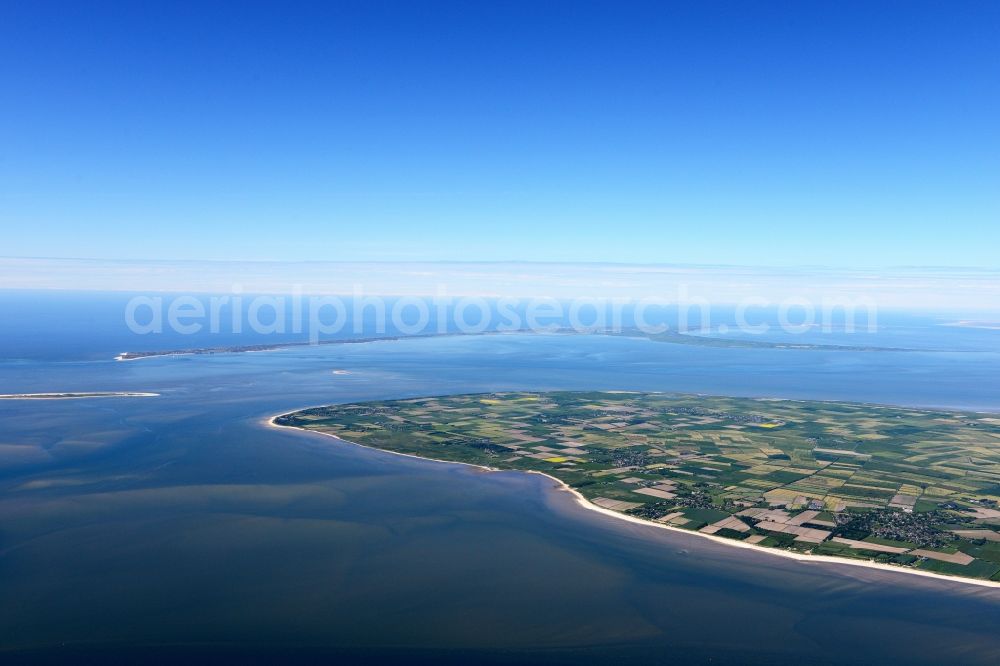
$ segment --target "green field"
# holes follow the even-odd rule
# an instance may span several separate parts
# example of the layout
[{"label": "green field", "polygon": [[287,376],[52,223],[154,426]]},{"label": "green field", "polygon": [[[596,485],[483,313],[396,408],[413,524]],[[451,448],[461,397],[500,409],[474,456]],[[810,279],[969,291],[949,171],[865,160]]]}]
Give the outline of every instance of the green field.
[{"label": "green field", "polygon": [[426,457],[508,469],[541,471],[557,477],[602,507],[674,526],[778,548],[873,560],[962,576],[1000,581],[1000,419],[988,415],[841,403],[639,393],[551,392],[464,395],[319,407],[277,417],[276,424],[324,432],[368,446]]}]

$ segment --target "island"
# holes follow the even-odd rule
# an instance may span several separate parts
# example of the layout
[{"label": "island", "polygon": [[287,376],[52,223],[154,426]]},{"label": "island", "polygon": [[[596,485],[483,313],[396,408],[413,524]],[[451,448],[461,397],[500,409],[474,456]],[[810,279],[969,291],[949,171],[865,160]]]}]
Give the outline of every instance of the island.
[{"label": "island", "polygon": [[28,393],[0,394],[0,400],[54,400],[73,399],[96,398],[119,398],[142,397],[158,397],[159,393],[143,392],[63,392],[61,393],[52,392],[48,393]]},{"label": "island", "polygon": [[460,335],[486,335],[497,334],[496,332],[484,331],[479,333],[421,333],[406,335],[390,335],[337,339],[327,339],[315,341],[288,341],[265,344],[159,350],[133,351],[122,352],[113,358],[117,361],[132,361],[156,357],[167,356],[210,355],[240,353],[265,352],[302,347],[335,345],[358,344],[377,342],[388,342],[406,339],[416,339]]},{"label": "island", "polygon": [[595,509],[747,547],[778,549],[786,555],[898,567],[927,575],[956,576],[995,586],[1000,576],[1000,417],[982,414],[849,403],[626,392],[513,392],[435,397],[314,407],[274,417],[270,424],[326,434],[353,443],[397,453],[500,470],[544,473],[562,483]]},{"label": "island", "polygon": [[[619,328],[598,328],[580,329],[569,327],[553,327],[540,329],[490,330],[475,332],[438,332],[401,335],[391,335],[311,341],[288,341],[265,344],[121,352],[113,358],[117,361],[131,361],[164,356],[214,355],[221,354],[263,352],[302,347],[370,343],[441,337],[472,336],[487,336],[521,334],[564,335],[600,335],[646,339],[656,342],[702,347],[722,348],[866,352],[889,352],[918,351],[907,348],[858,345],[780,342],[764,340],[740,339],[707,336],[688,330],[671,330],[660,332],[648,332],[635,327]],[[925,352],[950,350],[920,350]]]},{"label": "island", "polygon": [[92,391],[85,393],[0,393],[0,400],[76,400],[82,398],[154,398],[161,394],[157,393],[142,393],[126,391]]}]

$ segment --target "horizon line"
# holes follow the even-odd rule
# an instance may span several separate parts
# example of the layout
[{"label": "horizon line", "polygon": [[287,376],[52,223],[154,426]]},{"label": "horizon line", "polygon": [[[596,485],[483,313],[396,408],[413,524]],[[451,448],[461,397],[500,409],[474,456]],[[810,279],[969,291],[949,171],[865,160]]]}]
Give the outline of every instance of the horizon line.
[{"label": "horizon line", "polygon": [[990,272],[1000,272],[1000,266],[966,265],[898,264],[852,266],[824,264],[730,264],[670,262],[639,262],[584,260],[526,260],[514,259],[492,260],[468,259],[403,259],[381,260],[333,259],[196,259],[170,258],[149,259],[139,258],[59,257],[0,255],[0,261],[16,260],[33,261],[54,261],[104,263],[212,264],[250,264],[295,265],[317,264],[340,265],[349,264],[364,265],[381,264],[396,265],[417,264],[440,265],[522,265],[647,267],[756,269],[773,270],[823,270],[846,271],[897,270],[944,270]]}]

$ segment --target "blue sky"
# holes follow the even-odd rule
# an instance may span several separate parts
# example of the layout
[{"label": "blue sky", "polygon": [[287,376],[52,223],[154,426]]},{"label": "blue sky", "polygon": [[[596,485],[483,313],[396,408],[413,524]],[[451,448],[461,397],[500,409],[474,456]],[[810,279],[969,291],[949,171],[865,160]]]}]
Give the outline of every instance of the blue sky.
[{"label": "blue sky", "polygon": [[997,267],[1000,238],[1000,4],[993,2],[691,2],[683,3],[484,2],[246,3],[84,3],[6,2],[0,12],[0,255],[120,259],[578,261],[711,264],[868,266],[931,265]]}]

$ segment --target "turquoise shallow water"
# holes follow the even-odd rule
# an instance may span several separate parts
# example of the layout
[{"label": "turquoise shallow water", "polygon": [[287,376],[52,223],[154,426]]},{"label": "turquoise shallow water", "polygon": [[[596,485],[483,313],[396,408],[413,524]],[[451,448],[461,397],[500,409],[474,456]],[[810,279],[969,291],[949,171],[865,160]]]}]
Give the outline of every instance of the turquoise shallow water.
[{"label": "turquoise shallow water", "polygon": [[127,390],[159,392],[160,398],[0,403],[0,647],[37,659],[88,656],[127,660],[152,644],[165,662],[195,656],[243,663],[249,658],[314,660],[336,655],[350,661],[534,661],[578,663],[631,660],[728,663],[997,662],[1000,656],[1000,595],[994,590],[833,565],[805,564],[629,524],[581,510],[543,477],[506,473],[493,474],[383,454],[320,437],[263,428],[263,417],[313,404],[475,391],[560,388],[654,390],[851,400],[1000,411],[999,355],[994,351],[884,353],[703,348],[623,338],[513,335],[497,337],[445,338],[292,349],[263,353],[165,357],[118,364],[96,354],[0,361],[0,392]]}]

